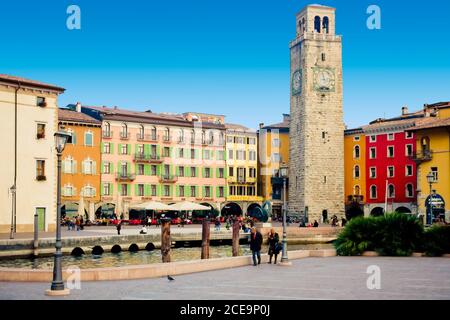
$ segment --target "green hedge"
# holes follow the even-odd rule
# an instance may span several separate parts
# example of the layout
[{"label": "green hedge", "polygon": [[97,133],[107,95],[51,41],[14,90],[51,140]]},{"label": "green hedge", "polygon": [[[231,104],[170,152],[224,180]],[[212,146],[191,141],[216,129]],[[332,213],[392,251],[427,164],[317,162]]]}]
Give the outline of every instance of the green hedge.
[{"label": "green hedge", "polygon": [[378,217],[360,217],[352,219],[346,226],[344,230],[339,234],[338,238],[334,243],[338,255],[347,256],[359,255],[366,251],[375,251],[381,255],[386,256],[408,256],[415,252],[424,252],[430,256],[435,256],[450,252],[450,226],[435,226],[425,231],[421,223],[415,216],[398,213],[393,213]]}]

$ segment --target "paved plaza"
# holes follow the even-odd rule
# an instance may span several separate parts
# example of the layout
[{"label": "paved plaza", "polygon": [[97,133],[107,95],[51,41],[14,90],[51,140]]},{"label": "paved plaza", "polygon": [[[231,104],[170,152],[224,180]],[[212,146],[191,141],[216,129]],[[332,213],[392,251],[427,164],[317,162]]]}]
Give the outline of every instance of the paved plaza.
[{"label": "paved plaza", "polygon": [[[45,289],[49,288],[50,283],[14,283],[6,282],[0,283],[0,299],[111,299],[136,300],[140,299],[173,300],[197,299],[204,300],[228,299],[233,300],[301,299],[356,299],[372,300],[385,299],[389,300],[408,299],[431,300],[450,300],[450,259],[442,258],[358,257],[331,257],[329,258],[309,258],[293,260],[293,267],[283,267],[266,264],[255,267],[251,266],[177,276],[173,282],[163,278],[122,281],[87,282],[81,283],[81,290],[72,290],[70,296],[62,298],[49,298],[44,295]],[[367,272],[368,266],[379,266],[381,273],[381,289],[368,290],[367,279],[371,276]]]}]

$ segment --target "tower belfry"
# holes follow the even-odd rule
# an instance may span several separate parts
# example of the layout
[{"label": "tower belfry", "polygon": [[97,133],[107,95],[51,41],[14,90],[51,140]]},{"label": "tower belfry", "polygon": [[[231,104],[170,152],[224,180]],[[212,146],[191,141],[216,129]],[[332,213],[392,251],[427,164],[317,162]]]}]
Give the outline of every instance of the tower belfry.
[{"label": "tower belfry", "polygon": [[291,92],[290,111],[291,115],[290,130],[289,196],[289,213],[294,214],[307,215],[310,222],[315,220],[320,221],[335,214],[339,217],[344,216],[344,139],[342,63],[342,38],[335,34],[335,8],[319,5],[309,5],[296,15],[296,37],[290,44],[291,66]]}]

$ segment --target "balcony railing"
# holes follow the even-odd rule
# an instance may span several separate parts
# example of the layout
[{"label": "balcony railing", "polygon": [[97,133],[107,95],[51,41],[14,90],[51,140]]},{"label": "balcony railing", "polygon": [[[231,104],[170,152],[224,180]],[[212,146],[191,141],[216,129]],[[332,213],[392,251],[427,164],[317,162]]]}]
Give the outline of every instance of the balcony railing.
[{"label": "balcony railing", "polygon": [[166,183],[175,183],[178,179],[178,177],[174,175],[161,175],[159,180],[161,181],[159,182]]},{"label": "balcony railing", "polygon": [[418,162],[432,161],[432,156],[433,152],[432,150],[421,150],[423,151],[416,152],[411,156],[410,157],[413,161]]},{"label": "balcony railing", "polygon": [[160,163],[163,161],[159,156],[151,154],[142,154],[138,153],[134,155],[134,160],[137,162],[141,162],[156,163]]},{"label": "balcony railing", "polygon": [[128,132],[121,132],[120,135],[120,139],[123,140],[128,140],[129,138],[130,137]]},{"label": "balcony railing", "polygon": [[102,137],[106,139],[109,139],[113,137],[113,132],[109,131],[103,131],[102,133]]},{"label": "balcony railing", "polygon": [[357,203],[362,203],[364,201],[364,197],[361,195],[349,195],[348,198],[348,202]]},{"label": "balcony railing", "polygon": [[158,135],[154,134],[145,134],[137,133],[136,135],[136,139],[139,141],[157,141],[158,139]]},{"label": "balcony railing", "polygon": [[37,181],[46,181],[46,176],[44,175],[37,175],[36,178]]},{"label": "balcony railing", "polygon": [[135,180],[135,175],[130,173],[117,173],[116,178],[117,181],[131,181]]},{"label": "balcony railing", "polygon": [[171,136],[169,135],[170,136],[164,135],[163,137],[163,141],[166,142],[171,142]]}]

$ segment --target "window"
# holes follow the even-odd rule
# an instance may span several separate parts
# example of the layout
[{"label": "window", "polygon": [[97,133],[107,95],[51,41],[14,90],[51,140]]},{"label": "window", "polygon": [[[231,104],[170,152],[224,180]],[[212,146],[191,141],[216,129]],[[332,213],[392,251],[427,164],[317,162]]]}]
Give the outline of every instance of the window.
[{"label": "window", "polygon": [[244,183],[246,179],[246,168],[238,168],[237,171],[238,178],[238,182],[240,182]]},{"label": "window", "polygon": [[40,181],[44,181],[46,180],[45,171],[45,160],[36,160],[36,180]]},{"label": "window", "polygon": [[394,139],[394,133],[389,133],[387,139],[389,141],[393,141]]},{"label": "window", "polygon": [[354,188],[354,195],[355,195],[359,196],[360,194],[360,187],[359,185],[355,185]]},{"label": "window", "polygon": [[140,197],[144,196],[144,184],[138,184],[137,191],[137,196],[142,196]]},{"label": "window", "polygon": [[170,148],[168,147],[164,147],[163,150],[163,157],[170,157]]},{"label": "window", "polygon": [[377,199],[377,187],[374,185],[373,184],[370,188],[370,198],[373,199]]},{"label": "window", "polygon": [[95,161],[93,161],[89,159],[85,160],[84,160],[82,164],[82,173],[88,175],[95,174]]},{"label": "window", "polygon": [[144,155],[144,145],[137,145],[137,151],[136,149],[137,154],[142,155]]},{"label": "window", "polygon": [[196,177],[196,167],[191,167],[191,177]]},{"label": "window", "polygon": [[395,189],[394,185],[390,184],[388,187],[388,198],[394,198],[395,196]]},{"label": "window", "polygon": [[245,160],[245,150],[237,150],[236,153],[236,160]]},{"label": "window", "polygon": [[110,167],[111,167],[109,162],[104,162],[103,165],[103,172],[104,174],[108,174],[112,173],[110,171]]},{"label": "window", "polygon": [[178,176],[180,177],[184,177],[184,166],[180,166],[178,169]]},{"label": "window", "polygon": [[191,144],[194,144],[195,142],[196,137],[195,136],[195,130],[193,130],[191,131],[190,140]]},{"label": "window", "polygon": [[415,197],[414,196],[413,184],[412,186],[412,184],[407,184],[406,187],[406,197],[411,198]]},{"label": "window", "polygon": [[326,55],[327,54],[323,53],[321,55],[321,59],[324,63],[326,60]]},{"label": "window", "polygon": [[153,126],[151,129],[151,139],[153,140],[157,140],[157,131],[156,127]]},{"label": "window", "polygon": [[123,123],[121,128],[121,132],[120,134],[121,138],[125,139],[128,138],[128,129],[126,124],[124,123]]},{"label": "window", "polygon": [[370,140],[368,141],[372,142],[376,142],[376,135],[371,135],[370,138]]},{"label": "window", "polygon": [[218,178],[224,178],[224,168],[219,168],[218,173],[219,173]]},{"label": "window", "polygon": [[208,168],[203,169],[206,171],[204,171],[205,173],[205,178],[211,178],[211,170],[212,169]]},{"label": "window", "polygon": [[185,197],[185,187],[183,186],[179,186],[179,196],[181,197]]},{"label": "window", "polygon": [[165,128],[164,131],[164,141],[169,141],[170,139],[170,130],[169,128]]},{"label": "window", "polygon": [[208,144],[213,144],[214,142],[214,135],[213,131],[210,131],[209,133],[209,137]]},{"label": "window", "polygon": [[411,165],[406,165],[406,171],[405,175],[408,176],[413,176],[413,166]]},{"label": "window", "polygon": [[128,145],[126,144],[122,144],[121,147],[121,154],[124,155],[128,154]]},{"label": "window", "polygon": [[353,139],[353,141],[360,141],[360,136],[354,136]]},{"label": "window", "polygon": [[392,158],[394,157],[394,146],[388,146],[387,149],[387,157]]},{"label": "window", "polygon": [[150,152],[151,150],[151,155],[154,157],[158,156],[157,155],[157,146],[155,145],[151,145],[151,149]]},{"label": "window", "polygon": [[169,197],[170,195],[170,186],[166,185],[164,185],[164,195],[165,197]]},{"label": "window", "polygon": [[376,157],[376,149],[377,148],[373,147],[371,148],[370,149],[370,159],[375,159]]},{"label": "window", "polygon": [[280,147],[280,139],[276,138],[273,138],[272,141],[272,146],[275,147]]},{"label": "window", "polygon": [[88,185],[83,188],[82,189],[82,195],[85,197],[95,197],[96,193],[96,189],[91,186]]},{"label": "window", "polygon": [[105,122],[105,124],[103,132],[103,137],[107,137],[105,138],[111,137],[111,127],[109,122]]},{"label": "window", "polygon": [[121,163],[121,170],[120,174],[122,177],[126,177],[128,173],[128,164],[126,162],[122,162],[124,163]]},{"label": "window", "polygon": [[191,159],[195,159],[195,149],[191,149],[190,151]]},{"label": "window", "polygon": [[370,170],[370,178],[376,178],[376,167],[371,167]]},{"label": "window", "polygon": [[195,186],[191,186],[190,189],[191,193],[190,191],[191,197],[196,197],[196,188]]},{"label": "window", "polygon": [[67,143],[69,144],[76,145],[76,136],[75,132],[71,129],[68,129],[67,131],[70,135],[71,133],[71,137],[72,138],[68,139]]},{"label": "window", "polygon": [[255,145],[256,143],[256,138],[248,138],[248,144],[251,145]]},{"label": "window", "polygon": [[206,186],[205,189],[205,197],[207,198],[211,198],[211,188],[210,186]]},{"label": "window", "polygon": [[155,185],[151,185],[151,196],[156,196],[157,194],[157,186]]},{"label": "window", "polygon": [[219,198],[223,198],[224,196],[224,187],[220,186],[219,189]]},{"label": "window", "polygon": [[63,173],[73,174],[76,173],[76,161],[72,159],[74,158],[69,157],[65,159],[62,164],[62,169]]},{"label": "window", "polygon": [[438,168],[436,167],[431,167],[431,172],[433,175],[435,183],[436,182],[438,181]]},{"label": "window", "polygon": [[111,190],[110,185],[109,183],[105,183],[104,185],[103,183],[103,195],[107,196],[111,195]]},{"label": "window", "polygon": [[224,160],[224,151],[218,151],[217,161],[218,160]]},{"label": "window", "polygon": [[323,19],[323,23],[322,24],[324,33],[327,33],[328,35],[329,31],[329,18],[325,16]]},{"label": "window", "polygon": [[413,133],[409,131],[408,130],[405,134],[405,138],[408,139],[414,138],[413,137]]},{"label": "window", "polygon": [[413,156],[413,145],[411,144],[407,144],[406,147],[406,156],[410,157]]},{"label": "window", "polygon": [[93,146],[93,133],[89,131],[87,133],[86,131],[84,137],[85,145],[86,146]]},{"label": "window", "polygon": [[178,153],[180,154],[178,154],[179,158],[184,158],[184,149],[182,148],[180,148]]},{"label": "window", "polygon": [[279,153],[273,153],[272,156],[272,162],[277,162],[275,163],[279,162],[277,163],[281,162],[281,158]]},{"label": "window", "polygon": [[141,140],[145,139],[144,138],[144,127],[145,126],[141,125],[139,127],[138,137],[137,138]]},{"label": "window", "polygon": [[36,100],[36,105],[40,107],[46,107],[47,105],[45,97],[37,97]]},{"label": "window", "polygon": [[233,150],[229,150],[229,152],[228,159],[232,160],[233,158]]},{"label": "window", "polygon": [[354,157],[355,159],[359,159],[360,157],[360,148],[357,144],[354,148]]},{"label": "window", "polygon": [[232,177],[234,176],[234,167],[229,167],[229,176]]},{"label": "window", "polygon": [[37,125],[37,139],[44,139],[45,137],[45,124],[39,123]]},{"label": "window", "polygon": [[144,164],[138,164],[138,173],[136,174],[140,175],[144,175]]},{"label": "window", "polygon": [[356,178],[356,179],[360,178],[360,168],[357,164],[354,168],[354,178]]},{"label": "window", "polygon": [[128,185],[126,184],[121,184],[121,195],[124,196],[128,196]]},{"label": "window", "polygon": [[227,135],[227,143],[233,143],[234,141],[234,137],[229,135],[228,137]]},{"label": "window", "polygon": [[224,145],[224,133],[222,132],[220,132],[219,139],[219,145]]},{"label": "window", "polygon": [[110,154],[111,150],[110,149],[110,143],[104,143],[103,146],[103,153],[106,154]]},{"label": "window", "polygon": [[249,160],[252,161],[256,161],[256,151],[250,150],[249,153]]},{"label": "window", "polygon": [[394,166],[388,166],[387,169],[387,177],[389,178],[393,178],[394,176]]},{"label": "window", "polygon": [[322,32],[321,31],[321,18],[318,16],[316,16],[314,20],[314,31],[318,33]]},{"label": "window", "polygon": [[152,176],[156,176],[157,174],[157,166],[155,165],[151,165],[151,174]]},{"label": "window", "polygon": [[210,151],[208,150],[203,150],[203,159],[206,160],[210,160]]},{"label": "window", "polygon": [[184,130],[182,129],[180,129],[179,133],[178,142],[184,142]]},{"label": "window", "polygon": [[206,144],[206,135],[204,130],[203,129],[201,137],[202,139],[202,144]]}]

